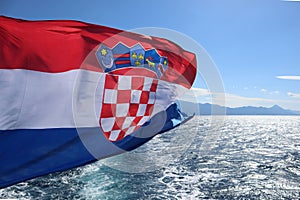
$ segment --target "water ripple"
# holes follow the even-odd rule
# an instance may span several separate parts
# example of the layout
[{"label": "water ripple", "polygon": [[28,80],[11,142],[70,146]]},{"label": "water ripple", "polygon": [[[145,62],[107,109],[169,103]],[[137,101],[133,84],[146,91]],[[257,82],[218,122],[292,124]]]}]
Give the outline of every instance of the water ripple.
[{"label": "water ripple", "polygon": [[[48,199],[60,199],[64,198],[71,199],[296,199],[300,198],[300,118],[285,116],[230,116],[225,119],[224,125],[213,131],[207,126],[209,117],[197,117],[183,128],[186,135],[189,131],[197,131],[196,138],[186,138],[194,141],[185,151],[178,155],[176,160],[169,160],[166,165],[151,172],[136,174],[122,172],[105,166],[100,162],[61,173],[55,173],[0,190],[0,198],[8,198],[29,199],[33,198]],[[175,132],[171,131],[146,144],[148,149],[157,150],[162,150],[164,145],[170,141]],[[200,149],[204,147],[203,142],[208,134],[218,134],[210,151],[204,155]],[[196,128],[200,123],[200,129]]]}]

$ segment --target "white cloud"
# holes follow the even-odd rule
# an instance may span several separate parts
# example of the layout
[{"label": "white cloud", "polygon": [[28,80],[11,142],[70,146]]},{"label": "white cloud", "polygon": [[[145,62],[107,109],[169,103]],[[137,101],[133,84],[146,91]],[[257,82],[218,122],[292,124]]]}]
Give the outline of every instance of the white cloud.
[{"label": "white cloud", "polygon": [[267,90],[263,88],[263,89],[260,90],[261,92],[266,93],[267,91]]},{"label": "white cloud", "polygon": [[[192,88],[190,91],[185,94],[184,95],[181,99],[181,100],[188,101],[196,103],[196,102],[203,103],[211,103],[229,107],[233,107],[251,106],[255,106],[260,107],[258,106],[270,107],[276,104],[281,106],[284,108],[294,110],[300,110],[300,101],[298,100],[288,100],[272,99],[262,98],[246,97],[228,93],[213,93],[208,90],[209,89],[197,88]],[[294,95],[293,97],[298,94],[290,93]],[[297,98],[299,97],[300,99],[300,95],[299,93]]]},{"label": "white cloud", "polygon": [[300,80],[300,76],[276,76],[276,78],[280,79],[289,80]]},{"label": "white cloud", "polygon": [[211,93],[208,89],[200,88],[191,88],[192,91],[198,94],[205,95],[206,96],[207,95],[211,95]]},{"label": "white cloud", "polygon": [[298,98],[300,98],[300,94],[292,93],[293,92],[288,92],[287,95],[291,97]]}]

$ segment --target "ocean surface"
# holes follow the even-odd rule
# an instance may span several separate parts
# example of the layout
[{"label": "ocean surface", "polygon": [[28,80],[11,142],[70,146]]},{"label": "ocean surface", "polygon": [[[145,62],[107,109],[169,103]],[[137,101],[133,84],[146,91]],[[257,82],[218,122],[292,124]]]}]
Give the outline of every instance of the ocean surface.
[{"label": "ocean surface", "polygon": [[135,151],[104,160],[82,167],[59,173],[55,173],[28,181],[0,190],[0,198],[35,199],[300,199],[300,116],[227,116],[222,125],[222,119],[216,119],[209,117],[195,117],[190,121],[175,130],[159,135],[152,140]]}]

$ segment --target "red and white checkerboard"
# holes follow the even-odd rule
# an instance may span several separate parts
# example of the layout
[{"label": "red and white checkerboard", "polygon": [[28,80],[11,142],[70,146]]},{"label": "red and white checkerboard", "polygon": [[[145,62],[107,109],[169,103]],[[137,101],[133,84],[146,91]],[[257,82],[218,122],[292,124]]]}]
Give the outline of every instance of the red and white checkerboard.
[{"label": "red and white checkerboard", "polygon": [[154,106],[157,86],[158,80],[153,78],[138,76],[120,76],[116,75],[106,74],[102,104],[99,123],[107,139],[111,141],[117,141],[132,133],[149,120]]}]

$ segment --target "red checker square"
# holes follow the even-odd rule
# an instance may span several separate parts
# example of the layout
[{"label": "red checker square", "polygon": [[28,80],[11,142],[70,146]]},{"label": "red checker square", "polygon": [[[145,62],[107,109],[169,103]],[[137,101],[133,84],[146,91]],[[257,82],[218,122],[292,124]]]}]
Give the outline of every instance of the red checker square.
[{"label": "red checker square", "polygon": [[109,139],[110,133],[108,132],[104,132],[105,137],[108,139]]},{"label": "red checker square", "polygon": [[105,88],[109,89],[113,89],[117,88],[118,80],[118,76],[114,76],[109,74],[106,74],[105,81]]},{"label": "red checker square", "polygon": [[131,95],[131,91],[129,90],[118,90],[117,101],[117,103],[129,103],[130,101]]},{"label": "red checker square", "polygon": [[157,79],[153,79],[153,80],[150,90],[151,92],[155,92],[157,88],[158,82],[158,80]]},{"label": "red checker square", "polygon": [[140,117],[136,117],[133,121],[131,125],[132,126],[137,126],[137,125],[139,122],[143,117],[144,116],[138,116]]},{"label": "red checker square", "polygon": [[154,104],[151,104],[147,105],[146,109],[145,116],[151,116],[151,114],[154,108]]},{"label": "red checker square", "polygon": [[142,91],[140,99],[140,104],[147,104],[149,100],[149,91]]},{"label": "red checker square", "polygon": [[124,131],[123,129],[119,134],[119,135],[117,139],[118,140],[120,140],[124,138],[126,131],[127,130]]},{"label": "red checker square", "polygon": [[134,90],[142,90],[144,82],[144,78],[142,77],[132,77],[131,85],[131,89]]},{"label": "red checker square", "polygon": [[120,127],[122,127],[126,117],[116,117],[114,125],[112,129],[113,130],[121,130],[122,128]]},{"label": "red checker square", "polygon": [[102,110],[100,116],[102,118],[114,117],[116,112],[116,104],[107,104],[103,103],[102,106]]},{"label": "red checker square", "polygon": [[136,116],[137,115],[138,107],[139,109],[139,104],[130,104],[129,109],[128,115],[131,116]]}]

